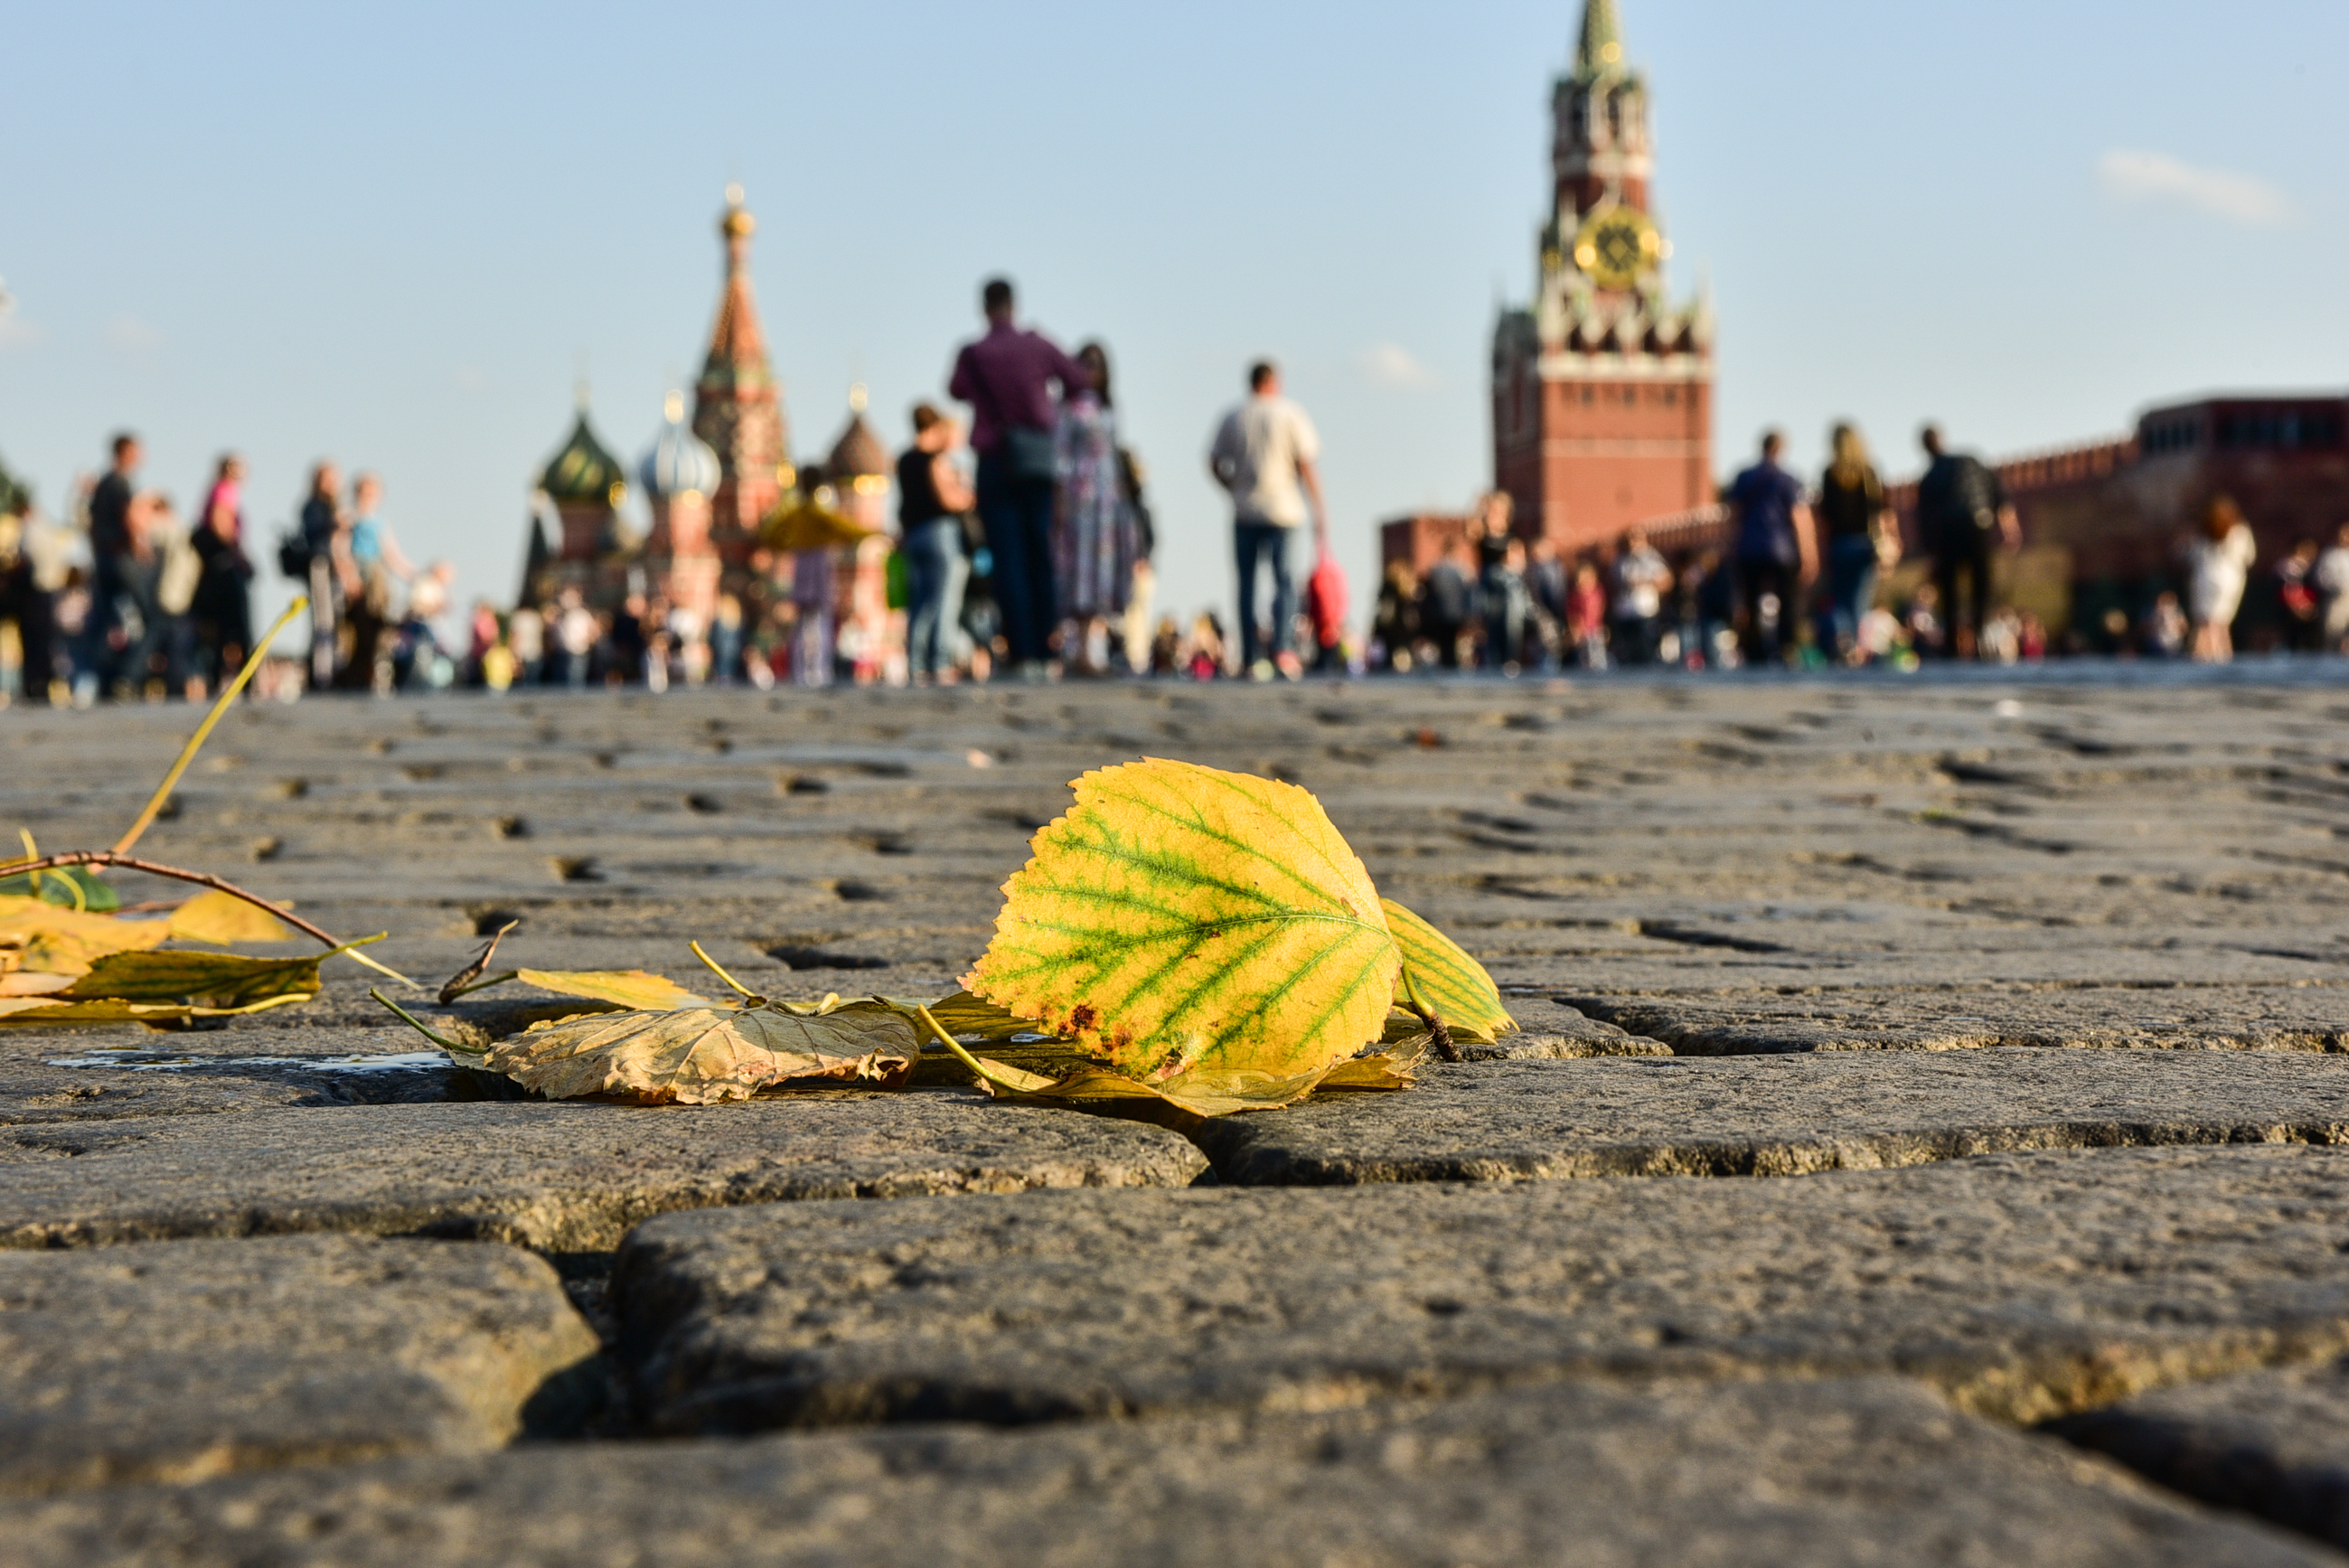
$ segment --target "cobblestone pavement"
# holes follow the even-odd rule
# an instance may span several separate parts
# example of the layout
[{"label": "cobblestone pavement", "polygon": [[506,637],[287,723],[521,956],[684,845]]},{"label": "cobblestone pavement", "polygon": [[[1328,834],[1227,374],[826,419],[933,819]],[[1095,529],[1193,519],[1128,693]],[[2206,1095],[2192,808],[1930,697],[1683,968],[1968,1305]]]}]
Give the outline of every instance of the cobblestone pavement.
[{"label": "cobblestone pavement", "polygon": [[[1398,1095],[1341,1097],[1176,1132],[933,1090],[843,1091],[690,1109],[530,1102],[450,1065],[367,1001],[366,972],[337,960],[317,1002],[191,1034],[0,1030],[0,1559],[34,1564],[1117,1564],[2311,1563],[2349,1556],[2349,693],[2306,669],[2218,676],[1062,686],[951,691],[543,696],[247,708],[224,722],[141,852],[238,879],[419,977],[440,978],[510,920],[502,964],[654,969],[707,991],[690,938],[770,995],[945,992],[986,944],[1002,883],[1081,771],[1150,754],[1281,777],[1314,789],[1379,882],[1486,962],[1526,1029]],[[109,843],[146,798],[193,714],[0,714],[0,822],[55,850]],[[460,1001],[445,1023],[480,1038],[531,1016],[519,989]]]}]

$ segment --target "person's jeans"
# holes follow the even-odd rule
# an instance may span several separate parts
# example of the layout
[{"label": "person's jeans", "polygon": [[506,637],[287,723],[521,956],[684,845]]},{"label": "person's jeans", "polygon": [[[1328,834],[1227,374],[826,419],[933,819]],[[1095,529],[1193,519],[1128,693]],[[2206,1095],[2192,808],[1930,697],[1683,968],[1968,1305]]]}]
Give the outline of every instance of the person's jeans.
[{"label": "person's jeans", "polygon": [[[1238,618],[1243,670],[1252,670],[1259,659],[1292,652],[1298,595],[1289,559],[1289,541],[1296,529],[1242,519],[1234,521],[1235,551],[1238,582]],[[1259,645],[1257,583],[1259,561],[1269,566],[1273,583],[1269,650]]]},{"label": "person's jeans", "polygon": [[940,669],[952,665],[952,631],[958,622],[968,564],[962,551],[961,523],[954,517],[940,517],[908,530],[900,546],[905,562],[908,605],[907,646],[909,675],[935,677]]},{"label": "person's jeans", "polygon": [[[1792,640],[1799,614],[1799,577],[1795,566],[1770,557],[1740,558],[1736,569],[1739,597],[1743,612],[1743,653],[1749,667],[1775,664],[1781,657],[1782,643]],[[1763,603],[1764,597],[1775,598],[1775,618],[1765,619]]]},{"label": "person's jeans", "polygon": [[1840,655],[1857,646],[1859,623],[1872,606],[1879,565],[1874,540],[1866,534],[1834,538],[1829,542],[1828,557],[1829,586],[1829,645]]},{"label": "person's jeans", "polygon": [[309,686],[313,692],[324,692],[333,686],[336,674],[337,627],[337,585],[330,554],[325,547],[315,548],[307,571],[311,638]]},{"label": "person's jeans", "polygon": [[[1954,530],[1960,537],[1944,541],[1934,556],[1934,577],[1940,598],[1940,611],[1947,639],[1947,652],[1951,657],[1960,656],[1960,628],[1962,624],[1971,630],[1973,656],[1980,657],[1980,642],[1990,607],[1995,534],[1990,530],[1975,527]],[[1966,616],[1961,620],[1958,582],[1962,572],[1970,587]]]},{"label": "person's jeans", "polygon": [[1016,477],[1002,451],[980,454],[977,480],[977,500],[992,558],[991,583],[1012,660],[1018,663],[1041,662],[1048,655],[1048,635],[1057,621],[1050,543],[1055,490],[1052,479]]}]

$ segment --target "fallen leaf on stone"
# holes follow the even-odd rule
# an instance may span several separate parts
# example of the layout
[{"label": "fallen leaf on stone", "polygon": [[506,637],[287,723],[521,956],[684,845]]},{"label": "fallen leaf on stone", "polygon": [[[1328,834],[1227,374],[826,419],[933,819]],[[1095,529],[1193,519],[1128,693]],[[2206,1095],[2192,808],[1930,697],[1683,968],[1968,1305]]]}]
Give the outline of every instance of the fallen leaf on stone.
[{"label": "fallen leaf on stone", "polygon": [[1084,1066],[1053,1078],[979,1056],[991,1073],[978,1079],[995,1098],[1026,1106],[1068,1106],[1078,1110],[1098,1110],[1183,1130],[1190,1124],[1245,1110],[1277,1110],[1326,1089],[1411,1089],[1412,1070],[1390,1057],[1360,1057],[1287,1077],[1199,1068],[1151,1085],[1097,1066]]},{"label": "fallen leaf on stone", "polygon": [[600,1094],[644,1104],[708,1104],[740,1099],[799,1080],[899,1087],[908,1076],[917,1049],[914,1027],[893,1009],[864,1003],[802,1015],[753,998],[750,1004],[595,1015],[540,1026],[488,1047],[487,1067],[552,1099]]},{"label": "fallen leaf on stone", "polygon": [[319,967],[330,953],[295,958],[270,959],[227,954],[164,951],[116,953],[100,958],[67,989],[57,994],[61,1000],[191,1006],[208,1009],[238,1008],[255,1003],[315,995],[320,987]]},{"label": "fallen leaf on stone", "polygon": [[186,1003],[129,1001],[119,998],[99,998],[80,1002],[61,1001],[57,997],[0,996],[0,1026],[82,1026],[134,1022],[156,1028],[180,1027],[200,1020],[246,1015],[307,1002],[314,993],[296,992],[260,998],[235,1006],[207,1006]]},{"label": "fallen leaf on stone", "polygon": [[61,990],[72,984],[74,976],[69,975],[24,970],[0,971],[0,997],[39,995]]},{"label": "fallen leaf on stone", "polygon": [[169,934],[165,922],[130,921],[109,915],[88,913],[26,897],[0,899],[0,967],[71,975],[84,975],[94,962],[109,954],[158,947]]},{"label": "fallen leaf on stone", "polygon": [[1398,976],[1392,1000],[1399,1009],[1411,1006],[1405,980],[1422,1003],[1443,1019],[1450,1032],[1487,1042],[1518,1026],[1504,1006],[1495,983],[1482,965],[1431,923],[1392,899],[1381,900],[1388,925],[1402,954],[1402,974]]},{"label": "fallen leaf on stone", "polygon": [[614,1003],[631,1009],[654,1011],[709,1006],[709,999],[695,994],[657,975],[639,970],[600,972],[562,972],[524,968],[514,971],[515,977],[531,985],[564,995]]},{"label": "fallen leaf on stone", "polygon": [[1077,781],[1072,810],[1035,835],[1032,859],[1005,884],[1006,902],[988,948],[964,985],[974,993],[1070,1039],[1126,1076],[1160,1083],[1205,1068],[1281,1081],[1341,1062],[1380,1034],[1402,961],[1367,872],[1310,793],[1288,784],[1159,758],[1091,772]]},{"label": "fallen leaf on stone", "polygon": [[187,901],[171,913],[168,923],[169,934],[175,939],[199,941],[223,946],[240,943],[272,943],[294,940],[297,934],[268,912],[249,902],[212,889]]},{"label": "fallen leaf on stone", "polygon": [[907,1010],[926,1006],[932,1017],[949,1033],[962,1040],[1008,1041],[1025,1036],[1057,1039],[1035,1019],[1025,1018],[968,990],[959,990],[944,998],[925,1004],[898,998],[886,999],[890,1005]]}]

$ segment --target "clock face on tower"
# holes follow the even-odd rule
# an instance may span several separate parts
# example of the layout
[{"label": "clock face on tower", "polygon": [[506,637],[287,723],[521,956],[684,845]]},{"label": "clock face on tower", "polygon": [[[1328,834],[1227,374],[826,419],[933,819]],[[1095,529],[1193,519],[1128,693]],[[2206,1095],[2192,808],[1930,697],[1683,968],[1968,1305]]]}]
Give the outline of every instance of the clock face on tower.
[{"label": "clock face on tower", "polygon": [[1628,288],[1661,261],[1663,249],[1660,232],[1646,214],[1627,206],[1610,205],[1593,211],[1577,233],[1573,249],[1574,262],[1602,288]]}]

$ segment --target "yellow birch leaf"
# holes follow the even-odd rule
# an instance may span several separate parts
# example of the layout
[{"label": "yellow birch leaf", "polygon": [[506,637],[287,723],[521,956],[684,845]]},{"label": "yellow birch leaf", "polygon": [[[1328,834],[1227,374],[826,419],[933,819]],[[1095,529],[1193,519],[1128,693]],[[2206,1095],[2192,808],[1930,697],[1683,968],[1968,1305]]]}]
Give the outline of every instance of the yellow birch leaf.
[{"label": "yellow birch leaf", "polygon": [[[1389,928],[1402,954],[1403,966],[1420,1001],[1435,1011],[1451,1032],[1488,1041],[1518,1026],[1504,1006],[1495,985],[1483,966],[1432,924],[1392,899],[1381,900]],[[1396,1007],[1411,1007],[1402,977],[1398,975],[1392,999]]]},{"label": "yellow birch leaf", "polygon": [[1159,1082],[1201,1068],[1295,1076],[1345,1059],[1379,1035],[1402,961],[1369,875],[1310,793],[1291,785],[1162,758],[1090,772],[1075,782],[1075,806],[1035,837],[1031,861],[1008,882],[992,943],[964,985],[980,996],[1067,1037],[1128,1076]]},{"label": "yellow birch leaf", "polygon": [[613,1003],[628,1009],[652,1011],[709,1006],[709,1001],[657,975],[639,970],[600,972],[560,972],[523,968],[515,972],[516,977],[529,985],[569,995]]},{"label": "yellow birch leaf", "polygon": [[238,1010],[253,1004],[306,998],[319,991],[319,966],[329,953],[297,958],[268,959],[229,954],[165,951],[119,953],[101,957],[67,990],[56,994],[59,1000],[70,1002],[117,1002],[192,1007],[201,1010]]},{"label": "yellow birch leaf", "polygon": [[167,928],[173,938],[203,942],[224,946],[240,943],[271,943],[295,940],[297,934],[270,913],[248,902],[217,890],[209,890],[180,905],[170,916]]},{"label": "yellow birch leaf", "polygon": [[591,1015],[539,1026],[488,1047],[487,1067],[552,1099],[602,1094],[646,1104],[707,1104],[740,1099],[794,1080],[835,1080],[894,1088],[904,1082],[916,1053],[914,1027],[892,1010],[864,1003],[804,1016],[765,1004]]}]

